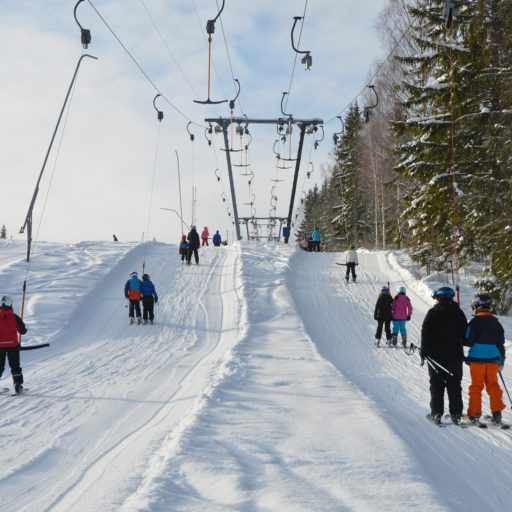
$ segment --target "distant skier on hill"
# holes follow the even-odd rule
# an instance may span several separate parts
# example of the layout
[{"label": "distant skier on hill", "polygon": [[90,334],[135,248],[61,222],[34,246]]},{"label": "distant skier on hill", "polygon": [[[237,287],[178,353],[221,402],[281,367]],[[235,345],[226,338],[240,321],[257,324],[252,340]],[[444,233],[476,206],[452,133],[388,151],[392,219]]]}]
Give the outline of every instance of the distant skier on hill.
[{"label": "distant skier on hill", "polygon": [[155,287],[151,280],[149,275],[146,272],[142,277],[141,289],[143,309],[143,323],[147,325],[148,319],[150,324],[153,324],[154,318],[154,304],[158,303],[158,298]]},{"label": "distant skier on hill", "polygon": [[312,250],[315,252],[320,252],[320,248],[321,236],[320,231],[318,227],[314,227],[316,228],[311,232]]},{"label": "distant skier on hill", "polygon": [[388,344],[391,342],[392,337],[391,330],[392,310],[391,306],[393,301],[388,286],[383,286],[377,300],[374,313],[374,318],[378,323],[377,330],[375,336],[377,342],[377,346],[379,346],[383,328],[385,326],[386,337]]},{"label": "distant skier on hill", "polygon": [[134,323],[134,315],[136,315],[138,324],[141,324],[141,311],[140,307],[141,293],[141,282],[138,277],[138,273],[134,271],[130,275],[130,279],[126,282],[124,290],[125,296],[129,301],[129,323],[132,324]]},{"label": "distant skier on hill", "polygon": [[210,245],[208,243],[209,232],[207,227],[205,226],[201,234],[201,238],[202,244],[200,245],[205,246],[206,244],[206,246]]},{"label": "distant skier on hill", "polygon": [[12,299],[8,296],[0,296],[0,378],[5,368],[5,359],[7,357],[11,372],[15,391],[17,394],[23,392],[23,384],[24,380],[20,363],[20,349],[19,334],[23,335],[27,333],[26,327],[22,319],[14,313],[12,308],[13,304]]},{"label": "distant skier on hill", "polygon": [[346,274],[345,279],[348,284],[350,272],[352,273],[352,278],[353,282],[356,282],[356,277],[355,268],[358,263],[358,259],[357,252],[355,249],[355,245],[351,244],[346,256]]},{"label": "distant skier on hill", "polygon": [[431,418],[435,423],[440,423],[444,410],[444,389],[448,392],[449,410],[452,420],[456,424],[460,424],[463,408],[461,381],[463,374],[463,343],[467,327],[467,320],[464,313],[457,303],[453,300],[455,293],[451,287],[442,287],[432,292],[432,298],[437,302],[427,313],[422,325],[420,354],[423,361],[427,358],[430,381],[430,400]]},{"label": "distant skier on hill", "polygon": [[182,237],[179,246],[179,253],[181,256],[181,260],[182,264],[186,259],[187,261],[188,249],[188,243],[186,237],[186,235],[182,235]]},{"label": "distant skier on hill", "polygon": [[470,348],[466,361],[469,365],[471,374],[471,384],[469,388],[469,403],[467,412],[468,418],[474,422],[478,422],[482,412],[482,392],[485,387],[490,399],[490,406],[492,414],[492,423],[501,424],[502,418],[502,410],[507,408],[502,399],[503,394],[498,381],[498,374],[505,360],[505,341],[504,330],[498,319],[494,315],[492,311],[492,300],[488,295],[478,294],[473,298],[472,305],[475,314],[468,326],[464,344]]},{"label": "distant skier on hill", "polygon": [[393,328],[393,333],[392,342],[395,347],[397,345],[398,333],[400,332],[402,339],[402,346],[405,347],[407,343],[407,337],[406,322],[410,320],[413,312],[412,304],[409,298],[406,294],[406,287],[401,286],[398,293],[395,297],[392,304]]},{"label": "distant skier on hill", "polygon": [[213,240],[213,244],[215,247],[219,247],[220,246],[222,241],[221,236],[218,230],[217,230],[213,237],[212,242]]},{"label": "distant skier on hill", "polygon": [[198,251],[200,244],[199,234],[197,233],[196,226],[192,224],[191,230],[188,234],[187,238],[188,242],[187,264],[191,264],[192,254],[194,254],[196,264],[199,264],[199,258]]}]

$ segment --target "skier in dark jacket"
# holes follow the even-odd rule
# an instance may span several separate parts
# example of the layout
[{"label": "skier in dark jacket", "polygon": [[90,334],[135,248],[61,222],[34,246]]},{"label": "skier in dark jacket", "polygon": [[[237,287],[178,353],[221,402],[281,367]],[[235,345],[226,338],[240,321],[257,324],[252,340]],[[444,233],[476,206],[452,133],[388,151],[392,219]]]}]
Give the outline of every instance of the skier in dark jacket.
[{"label": "skier in dark jacket", "polygon": [[485,385],[489,398],[493,423],[500,424],[502,419],[501,411],[506,408],[502,398],[503,394],[498,379],[498,375],[505,360],[505,341],[504,330],[498,319],[494,315],[492,311],[492,301],[489,296],[482,294],[477,294],[471,303],[476,315],[470,320],[467,330],[464,345],[470,347],[466,361],[470,365],[471,383],[469,390],[469,403],[467,413],[470,420],[477,424],[482,413],[482,392]]},{"label": "skier in dark jacket", "polygon": [[130,279],[126,282],[124,290],[125,296],[129,301],[129,323],[132,324],[134,323],[134,316],[136,315],[138,324],[141,324],[141,316],[140,301],[142,296],[141,293],[141,282],[138,277],[138,273],[134,271],[130,275]]},{"label": "skier in dark jacket", "polygon": [[188,240],[188,245],[187,264],[191,264],[192,254],[194,254],[196,264],[199,264],[198,250],[200,246],[200,238],[195,225],[192,225],[191,230],[188,234],[187,238]]},{"label": "skier in dark jacket", "polygon": [[385,327],[386,338],[389,346],[392,339],[391,329],[392,311],[391,307],[393,300],[388,286],[383,286],[377,300],[374,313],[374,319],[378,322],[377,329],[375,336],[376,340],[376,345],[379,346],[382,334],[383,326]]},{"label": "skier in dark jacket", "polygon": [[212,242],[213,240],[213,244],[215,247],[219,247],[220,246],[222,241],[221,236],[218,230],[217,230],[213,237]]},{"label": "skier in dark jacket", "polygon": [[155,287],[151,280],[149,274],[143,274],[142,278],[141,289],[143,309],[143,323],[146,325],[149,319],[150,324],[153,324],[154,318],[154,304],[158,303],[158,298]]},{"label": "skier in dark jacket", "polygon": [[455,292],[451,287],[441,287],[433,292],[432,296],[437,302],[427,313],[423,322],[421,333],[421,352],[422,362],[427,359],[430,381],[431,407],[431,417],[436,423],[440,423],[444,410],[444,389],[448,392],[449,410],[453,423],[460,424],[463,408],[461,381],[463,374],[463,344],[467,327],[467,320],[465,314],[454,300]]},{"label": "skier in dark jacket", "polygon": [[20,365],[20,338],[19,334],[23,335],[27,333],[26,327],[22,319],[12,311],[12,299],[8,296],[2,296],[0,299],[0,378],[5,368],[5,363],[6,355],[10,367],[14,385],[14,389],[17,394],[22,392],[24,379]]}]

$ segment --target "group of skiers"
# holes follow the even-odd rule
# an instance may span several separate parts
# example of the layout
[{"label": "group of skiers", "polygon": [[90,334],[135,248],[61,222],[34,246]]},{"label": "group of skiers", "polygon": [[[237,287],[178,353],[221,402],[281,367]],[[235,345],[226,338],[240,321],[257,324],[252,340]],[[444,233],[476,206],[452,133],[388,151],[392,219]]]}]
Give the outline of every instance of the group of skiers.
[{"label": "group of skiers", "polygon": [[[201,234],[201,244],[196,226],[192,224],[190,232],[186,235],[182,235],[179,245],[179,253],[181,256],[181,262],[191,263],[192,255],[194,255],[195,264],[199,264],[199,260],[198,249],[202,246],[208,246],[209,231],[207,227],[204,228]],[[222,239],[218,229],[212,238],[213,245],[218,248],[222,243]]]},{"label": "group of skiers", "polygon": [[[453,423],[460,425],[463,413],[462,384],[464,361],[469,365],[471,378],[467,416],[471,422],[479,426],[482,413],[482,392],[485,387],[490,399],[491,421],[499,426],[502,422],[502,411],[507,407],[503,401],[503,392],[498,381],[498,377],[505,361],[504,330],[492,310],[492,300],[486,294],[477,294],[472,301],[474,316],[468,324],[465,314],[455,300],[455,290],[446,286],[432,291],[432,298],[437,302],[427,313],[422,324],[420,354],[422,366],[427,361],[430,385],[430,419],[436,423],[441,423],[444,411],[444,391],[448,396],[450,417]],[[413,312],[411,301],[407,296],[405,287],[400,287],[397,295],[392,299],[388,286],[381,289],[375,308],[374,317],[377,321],[376,344],[379,345],[384,325],[388,345],[396,346],[399,332],[402,339],[402,345],[406,348],[407,342],[406,322],[410,320]],[[463,346],[470,347],[466,357],[464,354]],[[393,320],[393,331],[391,334],[390,325]]]},{"label": "group of skiers", "polygon": [[[154,305],[158,302],[158,298],[155,287],[147,273],[142,274],[142,282],[138,277],[138,273],[134,271],[130,275],[130,279],[126,282],[124,290],[125,296],[129,302],[129,320],[130,324],[134,324],[136,316],[137,324],[146,323],[154,324]],[[143,310],[141,315],[140,301],[142,302]]]}]

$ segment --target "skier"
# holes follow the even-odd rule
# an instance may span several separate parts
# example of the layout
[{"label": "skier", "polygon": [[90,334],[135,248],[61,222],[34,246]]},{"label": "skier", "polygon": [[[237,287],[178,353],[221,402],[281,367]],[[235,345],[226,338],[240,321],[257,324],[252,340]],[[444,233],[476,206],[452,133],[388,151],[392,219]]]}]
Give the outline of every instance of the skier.
[{"label": "skier", "polygon": [[200,245],[205,246],[206,244],[206,246],[210,245],[208,243],[209,232],[207,227],[205,226],[201,234],[201,238],[202,244]]},{"label": "skier", "polygon": [[154,315],[154,306],[158,301],[158,297],[154,285],[150,279],[150,276],[147,274],[143,274],[142,278],[141,289],[143,309],[143,323],[147,324],[149,318],[149,323],[153,325]]},{"label": "skier", "polygon": [[187,259],[188,251],[188,243],[186,237],[186,235],[182,235],[182,237],[179,246],[179,253],[181,256],[181,262],[183,265],[183,262]]},{"label": "skier", "polygon": [[213,237],[212,242],[213,240],[213,244],[215,247],[219,247],[221,245],[222,239],[221,241],[221,236],[218,230],[217,230]]},{"label": "skier", "polygon": [[193,252],[196,264],[199,264],[198,250],[200,246],[199,234],[197,233],[196,226],[192,224],[191,229],[187,237],[188,243],[187,265],[191,263],[192,255]]},{"label": "skier", "polygon": [[377,300],[374,313],[374,318],[378,323],[377,330],[375,336],[377,341],[375,345],[379,346],[383,328],[384,325],[386,336],[388,346],[392,339],[390,324],[392,319],[392,311],[391,306],[393,301],[388,286],[383,286]]},{"label": "skier", "polygon": [[312,251],[316,252],[320,252],[320,248],[321,236],[320,231],[318,227],[315,227],[311,234],[312,247]]},{"label": "skier", "polygon": [[134,271],[130,275],[130,279],[126,282],[124,292],[125,290],[125,296],[129,301],[129,321],[130,325],[134,323],[134,312],[136,316],[138,324],[141,324],[141,311],[140,307],[141,293],[141,282],[138,277],[138,273]]},{"label": "skier", "polygon": [[0,299],[0,378],[5,368],[5,360],[7,356],[12,375],[15,393],[18,394],[22,392],[24,379],[20,365],[20,338],[18,334],[24,335],[28,332],[22,319],[18,315],[14,314],[12,307],[13,303],[9,296],[2,296]]},{"label": "skier", "polygon": [[431,397],[430,406],[431,411],[430,418],[436,423],[440,423],[444,410],[444,389],[448,392],[449,410],[453,423],[460,424],[463,407],[461,382],[463,374],[463,345],[467,324],[466,316],[457,303],[453,300],[455,293],[451,287],[442,287],[432,292],[432,298],[437,302],[427,313],[422,325],[420,355],[423,363],[427,358],[430,381],[430,393]]},{"label": "skier", "polygon": [[468,419],[477,424],[482,413],[482,392],[485,387],[489,397],[493,423],[501,424],[502,416],[501,410],[507,408],[502,399],[503,394],[498,381],[498,374],[505,361],[504,334],[504,329],[491,310],[493,302],[489,296],[482,294],[477,294],[472,301],[472,307],[475,316],[470,320],[467,330],[464,345],[470,347],[466,361],[470,368],[471,378],[471,383],[469,387],[469,402],[467,411]]},{"label": "skier", "polygon": [[113,236],[113,240],[114,242],[118,242],[118,239],[116,235],[114,233]]},{"label": "skier", "polygon": [[355,245],[351,244],[346,256],[346,281],[348,284],[350,271],[352,274],[352,278],[353,282],[356,282],[355,266],[358,265],[358,261],[357,252],[355,249]]},{"label": "skier", "polygon": [[401,286],[398,293],[395,297],[392,303],[393,332],[392,341],[393,345],[397,346],[398,334],[400,332],[402,339],[402,346],[406,348],[407,338],[406,322],[409,321],[412,315],[413,309],[410,299],[406,296],[406,287]]}]

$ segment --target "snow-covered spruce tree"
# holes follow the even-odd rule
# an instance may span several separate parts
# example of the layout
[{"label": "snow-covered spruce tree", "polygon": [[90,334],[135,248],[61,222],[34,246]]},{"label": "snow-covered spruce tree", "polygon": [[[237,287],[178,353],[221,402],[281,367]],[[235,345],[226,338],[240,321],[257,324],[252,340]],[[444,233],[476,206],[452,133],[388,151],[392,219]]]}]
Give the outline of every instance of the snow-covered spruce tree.
[{"label": "snow-covered spruce tree", "polygon": [[6,239],[7,237],[7,232],[5,224],[4,226],[3,224],[0,230],[0,239]]},{"label": "snow-covered spruce tree", "polygon": [[298,228],[296,231],[296,241],[299,243],[304,240],[308,241],[312,232],[316,225],[317,219],[315,214],[317,209],[319,193],[317,185],[315,183],[314,187],[307,192],[305,197],[301,199],[301,203],[300,207],[302,211],[301,216],[302,219]]},{"label": "snow-covered spruce tree", "polygon": [[336,203],[332,208],[334,214],[331,218],[335,239],[347,241],[345,245],[353,243],[358,245],[365,240],[365,230],[363,216],[363,206],[360,187],[361,153],[361,137],[362,123],[361,112],[356,102],[349,109],[345,117],[345,129],[335,149],[335,161],[331,183],[335,191],[333,196]]},{"label": "snow-covered spruce tree", "polygon": [[[402,85],[406,117],[395,122],[396,133],[401,142],[398,148],[399,162],[396,169],[399,179],[411,184],[403,197],[403,220],[408,223],[411,235],[412,255],[423,263],[429,258],[435,258],[441,265],[452,257],[455,250],[460,253],[464,248],[463,224],[458,203],[461,190],[458,180],[453,181],[454,164],[452,159],[456,152],[451,145],[457,143],[457,123],[453,139],[451,131],[451,109],[456,120],[463,115],[467,92],[460,79],[460,70],[469,64],[469,54],[462,41],[463,30],[467,25],[467,17],[462,12],[457,18],[457,22],[451,30],[447,30],[443,16],[444,0],[419,0],[409,9],[414,21],[411,29],[415,43],[420,51],[417,55],[398,57],[404,68],[404,78]],[[453,237],[455,227],[458,227],[456,250]],[[454,205],[458,206],[454,216]]]}]

